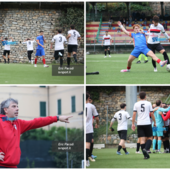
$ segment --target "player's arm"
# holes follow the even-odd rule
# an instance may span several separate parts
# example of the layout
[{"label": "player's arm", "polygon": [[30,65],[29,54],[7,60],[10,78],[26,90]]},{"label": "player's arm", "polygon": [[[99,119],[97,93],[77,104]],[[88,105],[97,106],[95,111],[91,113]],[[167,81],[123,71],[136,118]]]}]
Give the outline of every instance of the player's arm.
[{"label": "player's arm", "polygon": [[112,128],[113,123],[117,120],[116,119],[114,116],[110,123],[109,130],[112,131],[113,131]]},{"label": "player's arm", "polygon": [[166,108],[159,108],[159,111],[162,112],[168,112],[170,109],[170,107]]},{"label": "player's arm", "polygon": [[36,40],[37,44],[43,47],[44,49],[44,46],[38,42],[40,41],[38,40]]},{"label": "player's arm", "polygon": [[135,129],[135,122],[137,111],[133,111],[132,122],[132,127],[131,127],[134,132]]},{"label": "player's arm", "polygon": [[102,45],[100,46],[103,46],[104,40],[104,36],[102,40]]},{"label": "player's arm", "polygon": [[96,123],[95,128],[99,128],[99,116],[95,106],[93,104],[92,116],[93,114],[95,121],[96,119]]},{"label": "player's arm", "polygon": [[67,37],[67,41],[71,36],[71,34],[68,34]]},{"label": "player's arm", "polygon": [[170,112],[169,110],[166,114],[166,115],[165,117],[162,113],[162,118],[165,122],[166,121],[170,118]]},{"label": "player's arm", "polygon": [[50,47],[52,50],[54,42],[54,37],[51,42],[51,45]]},{"label": "player's arm", "polygon": [[14,41],[12,37],[9,38],[13,41]]},{"label": "player's arm", "polygon": [[46,43],[46,41],[44,37],[44,34],[43,37],[44,43]]},{"label": "player's arm", "polygon": [[156,122],[155,118],[154,113],[153,111],[150,112],[151,116],[151,117],[154,122],[154,126],[156,127]]},{"label": "player's arm", "polygon": [[170,38],[166,32],[165,31],[163,26],[161,30],[161,31],[168,40],[170,43]]},{"label": "player's arm", "polygon": [[0,40],[3,41],[4,41],[3,38],[2,36]]},{"label": "player's arm", "polygon": [[117,22],[119,23],[117,23],[125,34],[128,35],[130,35],[130,32],[129,32],[125,29],[120,21]]}]

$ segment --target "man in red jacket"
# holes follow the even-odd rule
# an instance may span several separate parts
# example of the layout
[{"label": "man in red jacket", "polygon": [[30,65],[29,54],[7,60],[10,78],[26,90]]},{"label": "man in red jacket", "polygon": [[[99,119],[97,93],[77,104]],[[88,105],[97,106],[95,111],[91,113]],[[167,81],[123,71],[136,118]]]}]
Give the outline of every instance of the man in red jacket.
[{"label": "man in red jacket", "polygon": [[62,122],[69,123],[68,119],[73,116],[52,116],[36,118],[32,120],[27,121],[25,120],[17,119],[18,115],[18,101],[11,98],[6,100],[1,103],[0,116],[0,168],[6,168],[4,167],[12,168],[16,168],[20,161],[21,152],[20,147],[20,135],[29,130],[42,127],[53,123],[54,122],[60,121]]}]

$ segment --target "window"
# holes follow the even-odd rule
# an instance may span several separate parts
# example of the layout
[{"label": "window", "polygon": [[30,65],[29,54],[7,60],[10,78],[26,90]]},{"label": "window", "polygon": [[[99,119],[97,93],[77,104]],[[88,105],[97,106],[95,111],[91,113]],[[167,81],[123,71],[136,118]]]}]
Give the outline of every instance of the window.
[{"label": "window", "polygon": [[59,99],[58,102],[58,115],[61,115],[61,99]]},{"label": "window", "polygon": [[73,112],[77,112],[76,111],[75,107],[76,109],[75,102],[75,96],[72,96],[71,99],[72,110],[72,114]]},{"label": "window", "polygon": [[42,117],[46,117],[46,102],[40,102],[40,116]]}]

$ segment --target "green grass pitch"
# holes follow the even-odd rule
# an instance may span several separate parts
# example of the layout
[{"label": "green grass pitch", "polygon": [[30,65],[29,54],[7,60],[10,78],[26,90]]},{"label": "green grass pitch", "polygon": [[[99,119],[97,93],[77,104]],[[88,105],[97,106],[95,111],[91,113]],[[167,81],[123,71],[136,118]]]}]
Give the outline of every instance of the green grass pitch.
[{"label": "green grass pitch", "polygon": [[[142,60],[141,64],[136,64],[137,60],[139,59],[135,59],[132,64],[131,71],[129,72],[121,73],[120,70],[128,68],[127,67],[127,62],[129,55],[130,54],[111,54],[111,58],[107,57],[108,58],[104,58],[104,54],[96,54],[94,55],[86,55],[86,66],[87,64],[86,72],[92,72],[99,71],[99,75],[87,75],[86,78],[86,83],[89,84],[170,84],[170,79],[168,78],[170,75],[170,71],[169,73],[166,69],[166,64],[164,67],[160,67],[160,66],[157,62],[157,68],[158,72],[154,72],[153,70],[152,62],[150,57],[148,57],[149,61],[148,63],[144,63],[144,60],[142,56]],[[162,60],[164,60],[162,54],[155,53]]]},{"label": "green grass pitch", "polygon": [[84,76],[52,76],[52,65],[50,64],[48,68],[44,68],[43,65],[44,64],[37,64],[37,65],[36,69],[33,64],[12,64],[14,63],[7,64],[1,63],[0,66],[0,84],[84,84]]},{"label": "green grass pitch", "polygon": [[[96,155],[97,157],[95,162],[90,162],[90,167],[88,168],[169,168],[170,166],[168,162],[170,155],[170,154],[161,154],[157,153],[153,154],[154,153],[150,154],[150,159],[144,160],[143,158],[143,154],[137,154],[135,153],[136,149],[131,149],[127,148],[127,151],[131,153],[129,155],[125,155],[124,151],[122,149],[121,151],[122,155],[118,155],[116,154],[117,148],[109,148],[107,149],[94,149],[93,151],[93,155]],[[163,149],[162,150],[163,152]]]}]

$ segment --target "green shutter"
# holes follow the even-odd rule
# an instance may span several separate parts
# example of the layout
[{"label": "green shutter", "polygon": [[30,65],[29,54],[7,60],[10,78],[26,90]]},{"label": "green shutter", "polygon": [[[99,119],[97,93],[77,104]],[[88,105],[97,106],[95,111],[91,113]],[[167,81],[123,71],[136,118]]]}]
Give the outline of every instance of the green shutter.
[{"label": "green shutter", "polygon": [[59,99],[58,102],[58,115],[61,115],[61,99]]},{"label": "green shutter", "polygon": [[75,102],[75,96],[73,96],[71,97],[72,103],[72,113],[75,112],[76,112],[76,111],[75,107],[76,109]]},{"label": "green shutter", "polygon": [[40,102],[40,116],[42,117],[46,117],[46,102]]}]

